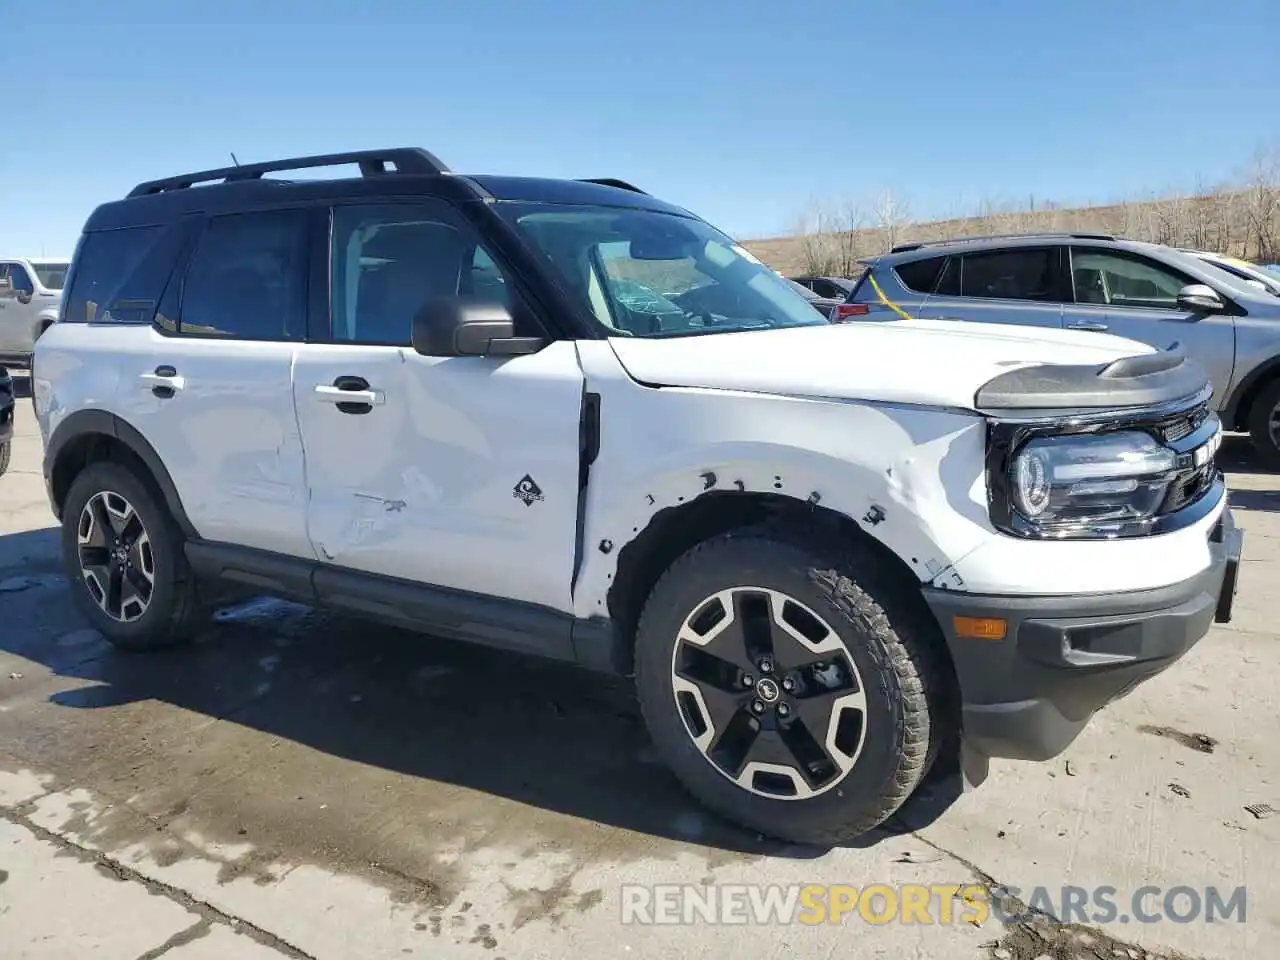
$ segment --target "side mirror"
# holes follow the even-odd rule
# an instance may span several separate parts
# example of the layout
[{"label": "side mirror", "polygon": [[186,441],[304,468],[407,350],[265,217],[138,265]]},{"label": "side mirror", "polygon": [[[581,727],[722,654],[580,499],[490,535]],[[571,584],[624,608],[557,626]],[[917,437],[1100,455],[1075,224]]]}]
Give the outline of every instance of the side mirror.
[{"label": "side mirror", "polygon": [[1205,314],[1222,312],[1225,308],[1224,302],[1213,288],[1204,284],[1189,284],[1180,289],[1177,296],[1177,303],[1180,308],[1196,313]]},{"label": "side mirror", "polygon": [[17,290],[16,297],[19,302],[23,304],[30,304],[34,295],[32,291],[22,290]]},{"label": "side mirror", "polygon": [[515,337],[514,320],[505,306],[494,303],[479,303],[456,297],[435,299],[425,304],[413,321],[412,344],[416,352],[425,356],[445,357],[458,356],[515,356],[535,353],[545,345],[545,340],[537,337]]}]

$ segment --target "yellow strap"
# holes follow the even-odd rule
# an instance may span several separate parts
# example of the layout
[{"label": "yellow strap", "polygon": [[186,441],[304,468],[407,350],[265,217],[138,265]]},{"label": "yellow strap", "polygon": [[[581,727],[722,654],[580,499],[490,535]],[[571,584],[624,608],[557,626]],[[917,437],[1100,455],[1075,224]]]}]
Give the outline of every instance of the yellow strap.
[{"label": "yellow strap", "polygon": [[873,273],[868,273],[867,278],[880,301],[904,320],[911,320],[914,319],[898,306],[888,299],[875,279]]}]

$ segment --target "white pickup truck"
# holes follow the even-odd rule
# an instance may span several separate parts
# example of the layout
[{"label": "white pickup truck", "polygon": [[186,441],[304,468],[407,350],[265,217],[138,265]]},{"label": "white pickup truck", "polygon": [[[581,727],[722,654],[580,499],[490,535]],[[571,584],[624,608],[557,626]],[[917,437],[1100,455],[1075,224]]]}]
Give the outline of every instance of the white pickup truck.
[{"label": "white pickup truck", "polygon": [[31,258],[0,259],[0,362],[16,362],[23,365],[29,364],[35,342],[50,325],[55,322],[59,313],[62,291],[69,264],[67,259]]}]

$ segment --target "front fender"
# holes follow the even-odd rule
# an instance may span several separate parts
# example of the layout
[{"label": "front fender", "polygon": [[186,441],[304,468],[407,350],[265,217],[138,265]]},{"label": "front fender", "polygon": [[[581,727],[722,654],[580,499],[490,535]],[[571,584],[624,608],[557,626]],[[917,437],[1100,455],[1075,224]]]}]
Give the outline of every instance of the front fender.
[{"label": "front fender", "polygon": [[582,558],[574,594],[574,611],[578,617],[608,616],[607,597],[621,549],[644,531],[660,511],[696,502],[698,497],[716,490],[780,495],[821,505],[850,517],[897,556],[924,582],[962,587],[952,565],[994,535],[985,506],[985,433],[982,418],[956,411],[697,390],[646,390],[641,404],[630,388],[602,396],[600,453],[591,469],[586,504]]},{"label": "front fender", "polygon": [[1272,328],[1265,328],[1259,324],[1250,326],[1240,325],[1237,331],[1237,348],[1236,369],[1238,376],[1236,386],[1231,392],[1222,412],[1223,425],[1228,429],[1247,429],[1250,404],[1258,392],[1267,382],[1280,376],[1280,326],[1272,322]]}]

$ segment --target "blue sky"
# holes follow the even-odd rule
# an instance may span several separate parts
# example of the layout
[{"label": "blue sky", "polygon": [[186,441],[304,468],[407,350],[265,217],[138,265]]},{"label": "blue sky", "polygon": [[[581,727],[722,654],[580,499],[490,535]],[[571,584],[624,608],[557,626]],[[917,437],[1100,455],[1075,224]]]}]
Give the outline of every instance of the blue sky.
[{"label": "blue sky", "polygon": [[1219,180],[1238,172],[1260,146],[1279,145],[1280,17],[1273,0],[1207,3],[1202,0],[902,0],[869,4],[851,0],[612,0],[608,2],[513,2],[229,0],[214,5],[113,0],[65,0],[12,7],[0,33],[0,88],[9,94],[0,151],[0,253],[68,253],[94,204],[121,196],[140,180],[240,161],[377,146],[425,145],[457,171],[565,176],[619,176],[693,210],[742,239],[786,233],[812,197],[870,196],[888,188],[906,197],[917,216],[968,213],[981,199],[1090,202]]}]

